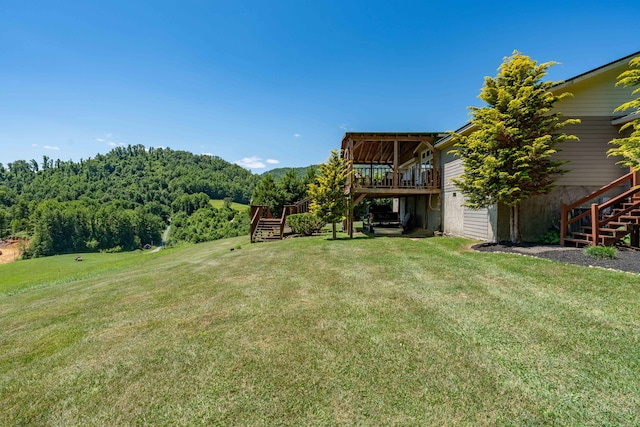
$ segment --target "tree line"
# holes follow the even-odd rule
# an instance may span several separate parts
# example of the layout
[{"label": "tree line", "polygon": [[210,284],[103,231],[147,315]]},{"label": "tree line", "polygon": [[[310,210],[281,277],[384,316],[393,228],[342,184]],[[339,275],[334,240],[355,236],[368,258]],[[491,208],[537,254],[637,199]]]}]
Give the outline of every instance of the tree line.
[{"label": "tree line", "polygon": [[[19,160],[0,166],[0,239],[14,234],[33,237],[26,256],[38,256],[96,250],[128,250],[159,242],[163,230],[170,218],[176,218],[173,240],[204,241],[248,232],[248,215],[231,209],[230,202],[249,204],[254,189],[260,178],[249,171],[215,156],[199,155],[167,148],[146,148],[141,145],[117,147],[109,152],[76,162],[55,160],[43,155],[42,162]],[[227,199],[224,209],[215,209],[208,202],[213,199]]]}]

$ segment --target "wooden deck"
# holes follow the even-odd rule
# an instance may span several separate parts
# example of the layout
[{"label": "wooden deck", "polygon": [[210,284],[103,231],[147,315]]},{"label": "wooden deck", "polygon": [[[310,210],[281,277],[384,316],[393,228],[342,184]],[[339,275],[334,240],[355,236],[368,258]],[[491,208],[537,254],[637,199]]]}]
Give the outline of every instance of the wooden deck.
[{"label": "wooden deck", "polygon": [[436,194],[440,193],[439,174],[436,170],[418,167],[402,168],[398,169],[395,175],[392,168],[369,165],[362,166],[357,165],[352,168],[354,172],[352,182],[351,190],[354,195],[364,195],[371,198],[380,197],[393,197],[413,195]]},{"label": "wooden deck", "polygon": [[[384,198],[441,194],[440,175],[433,146],[435,139],[445,135],[437,132],[407,133],[347,132],[342,140],[341,149],[342,158],[347,162],[349,173],[346,191],[352,196],[352,202],[354,206],[366,198]],[[353,231],[353,207],[347,216],[347,227],[351,236]]]}]

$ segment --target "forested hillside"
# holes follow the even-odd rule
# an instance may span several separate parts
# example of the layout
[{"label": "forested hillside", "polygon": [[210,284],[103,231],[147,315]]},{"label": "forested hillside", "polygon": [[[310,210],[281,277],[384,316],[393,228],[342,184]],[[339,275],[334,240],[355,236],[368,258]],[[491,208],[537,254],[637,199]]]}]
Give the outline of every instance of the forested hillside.
[{"label": "forested hillside", "polygon": [[262,173],[263,178],[266,175],[270,175],[277,181],[282,180],[291,170],[296,176],[302,177],[309,173],[310,169],[315,172],[319,169],[319,165],[312,165],[305,167],[285,167],[272,169],[266,172]]},{"label": "forested hillside", "polygon": [[96,250],[127,250],[158,243],[169,218],[173,219],[173,239],[197,242],[248,233],[248,214],[231,209],[229,202],[219,209],[213,208],[209,202],[212,198],[247,204],[259,177],[246,170],[217,157],[161,148],[146,148],[141,145],[118,147],[106,154],[77,162],[54,160],[44,155],[42,162],[18,160],[5,166],[0,163],[0,239],[10,235],[24,235],[33,238],[26,256],[36,256]]}]

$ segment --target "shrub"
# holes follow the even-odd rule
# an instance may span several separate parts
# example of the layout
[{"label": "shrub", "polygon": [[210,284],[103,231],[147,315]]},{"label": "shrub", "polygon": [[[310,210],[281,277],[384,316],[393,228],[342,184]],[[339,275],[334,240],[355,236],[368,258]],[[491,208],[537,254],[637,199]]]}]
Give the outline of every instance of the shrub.
[{"label": "shrub", "polygon": [[97,250],[99,246],[99,242],[95,239],[93,239],[91,240],[86,242],[86,246],[88,250],[93,251]]},{"label": "shrub", "polygon": [[602,246],[590,246],[585,249],[584,252],[589,257],[597,259],[615,259],[617,256],[617,249],[613,246]]},{"label": "shrub", "polygon": [[[627,234],[619,241],[624,244],[629,245],[631,244],[631,235],[629,234]],[[622,227],[618,227],[617,230],[626,230],[626,227],[624,226],[620,226]]]},{"label": "shrub", "polygon": [[326,222],[321,220],[315,215],[311,213],[303,213],[301,214],[294,214],[287,217],[286,222],[295,234],[300,234],[309,236],[320,231],[326,224]]},{"label": "shrub", "polygon": [[548,231],[539,237],[538,241],[541,243],[552,244],[559,244],[560,242],[560,234],[558,230],[553,229]]}]

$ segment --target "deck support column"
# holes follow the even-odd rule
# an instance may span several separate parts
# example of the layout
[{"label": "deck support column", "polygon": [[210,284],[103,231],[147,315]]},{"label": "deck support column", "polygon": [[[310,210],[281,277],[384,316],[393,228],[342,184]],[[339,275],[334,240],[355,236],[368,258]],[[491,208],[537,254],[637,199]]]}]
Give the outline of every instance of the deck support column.
[{"label": "deck support column", "polygon": [[393,181],[392,179],[393,184],[393,188],[398,188],[398,165],[399,147],[398,140],[394,140],[394,148],[393,169]]},{"label": "deck support column", "polygon": [[591,242],[593,246],[597,246],[599,242],[599,211],[597,202],[591,205],[591,215],[592,237],[591,235],[592,242]]}]

